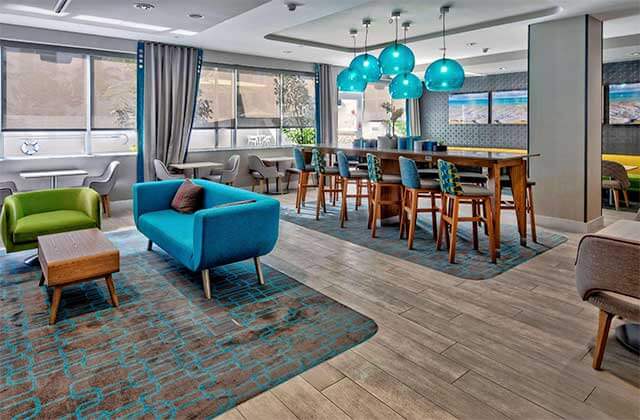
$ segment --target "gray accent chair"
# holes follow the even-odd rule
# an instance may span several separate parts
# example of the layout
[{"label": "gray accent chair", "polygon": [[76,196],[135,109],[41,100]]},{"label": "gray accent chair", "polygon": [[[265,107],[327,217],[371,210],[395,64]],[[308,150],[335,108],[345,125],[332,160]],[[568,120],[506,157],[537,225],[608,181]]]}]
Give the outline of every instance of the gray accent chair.
[{"label": "gray accent chair", "polygon": [[90,188],[94,190],[100,194],[104,214],[107,218],[111,216],[110,207],[110,199],[109,195],[115,186],[120,165],[120,161],[112,161],[101,175],[97,176],[91,176],[85,177],[82,186]]},{"label": "gray accent chair", "polygon": [[3,181],[5,182],[0,182],[0,208],[1,208],[5,198],[17,192],[17,188],[16,184],[12,181]]},{"label": "gray accent chair", "polygon": [[219,171],[213,172],[209,175],[202,178],[212,181],[228,185],[233,185],[239,174],[240,164],[240,155],[235,154],[231,156],[227,161],[223,170]]},{"label": "gray accent chair", "polygon": [[623,165],[617,162],[604,160],[602,162],[602,177],[606,177],[607,179],[602,180],[602,188],[607,189],[612,191],[616,210],[619,210],[619,193],[622,192],[626,206],[629,207],[628,189],[631,185],[626,171]]},{"label": "gray accent chair", "polygon": [[609,331],[613,317],[617,315],[630,322],[640,322],[640,222],[629,220],[621,220],[608,227],[596,234],[588,234],[582,238],[578,246],[576,265],[576,282],[578,292],[582,299],[598,307],[599,311],[599,320],[592,365],[593,369],[600,369],[603,358]]},{"label": "gray accent chair", "polygon": [[153,159],[153,164],[157,180],[166,180],[181,179],[185,179],[185,176],[182,174],[172,174],[163,162],[157,159]]},{"label": "gray accent chair", "polygon": [[[263,162],[261,158],[255,155],[248,155],[248,163],[249,171],[253,178],[258,181],[260,188],[260,192],[265,193],[265,183],[266,185],[266,192],[269,193],[269,183],[271,179],[275,179],[276,185],[276,189],[279,190],[280,179],[284,177],[283,173],[278,171],[277,166],[268,166]],[[252,186],[252,191],[255,191],[255,182]]]}]

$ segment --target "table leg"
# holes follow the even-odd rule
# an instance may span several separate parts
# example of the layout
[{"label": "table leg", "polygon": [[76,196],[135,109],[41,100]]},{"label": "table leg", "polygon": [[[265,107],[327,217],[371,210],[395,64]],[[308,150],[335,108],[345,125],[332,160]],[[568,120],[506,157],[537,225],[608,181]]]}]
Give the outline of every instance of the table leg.
[{"label": "table leg", "polygon": [[119,306],[119,301],[116,292],[114,283],[111,274],[110,274],[105,277],[105,280],[108,288],[112,304],[115,308]]},{"label": "table leg", "polygon": [[526,173],[524,160],[518,165],[509,167],[509,173],[511,181],[511,186],[514,201],[514,205],[517,219],[518,229],[520,236],[520,244],[525,247],[527,243],[526,201]]},{"label": "table leg", "polygon": [[57,313],[61,297],[62,287],[58,286],[54,287],[51,309],[50,310],[49,325],[53,325],[56,323]]},{"label": "table leg", "polygon": [[57,187],[57,177],[55,176],[51,176],[50,179],[50,188],[52,189],[56,189]]},{"label": "table leg", "polygon": [[492,193],[491,202],[491,209],[493,213],[494,237],[495,248],[497,256],[500,256],[501,236],[501,193],[500,170],[499,165],[493,165],[487,169],[489,169],[488,174],[488,181],[487,186]]}]

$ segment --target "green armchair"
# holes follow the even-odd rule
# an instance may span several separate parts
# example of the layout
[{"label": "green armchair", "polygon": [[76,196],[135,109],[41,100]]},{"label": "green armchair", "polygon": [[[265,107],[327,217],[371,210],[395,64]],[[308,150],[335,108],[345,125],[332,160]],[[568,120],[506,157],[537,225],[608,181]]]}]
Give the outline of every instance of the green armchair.
[{"label": "green armchair", "polygon": [[41,235],[91,228],[100,228],[101,224],[100,197],[97,192],[89,188],[66,188],[17,193],[6,198],[0,216],[0,235],[8,253],[37,248],[37,237]]}]

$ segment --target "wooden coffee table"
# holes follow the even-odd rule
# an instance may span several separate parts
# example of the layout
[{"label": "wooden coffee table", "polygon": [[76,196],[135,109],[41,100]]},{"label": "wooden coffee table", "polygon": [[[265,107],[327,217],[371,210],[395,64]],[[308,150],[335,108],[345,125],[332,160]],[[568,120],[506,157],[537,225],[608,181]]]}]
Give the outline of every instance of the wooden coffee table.
[{"label": "wooden coffee table", "polygon": [[100,230],[94,228],[83,230],[39,236],[38,241],[39,260],[42,268],[42,277],[40,283],[54,288],[49,324],[55,324],[63,286],[104,277],[107,285],[113,306],[117,307],[119,303],[112,278],[112,274],[119,271],[119,252]]}]

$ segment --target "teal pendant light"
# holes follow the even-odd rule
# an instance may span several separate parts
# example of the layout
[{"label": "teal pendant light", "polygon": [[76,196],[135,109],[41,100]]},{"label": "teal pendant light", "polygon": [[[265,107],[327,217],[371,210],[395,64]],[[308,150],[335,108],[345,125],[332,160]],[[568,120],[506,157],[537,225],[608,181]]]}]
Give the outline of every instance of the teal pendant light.
[{"label": "teal pendant light", "polygon": [[[337,86],[339,91],[348,92],[364,92],[367,86],[367,81],[355,70],[350,66],[340,72],[337,77]],[[352,29],[349,34],[353,37],[354,51],[354,58],[356,54],[356,44],[357,30]]]},{"label": "teal pendant light", "polygon": [[423,87],[422,82],[415,74],[408,72],[406,72],[395,76],[389,86],[389,92],[392,99],[417,99],[421,97],[423,93]]},{"label": "teal pendant light", "polygon": [[[392,18],[395,22],[395,42],[383,49],[379,57],[382,74],[387,75],[394,75],[407,72],[411,72],[414,68],[415,64],[415,57],[411,49],[402,44],[398,43],[398,22],[400,15],[400,11],[394,11],[392,14]],[[409,22],[404,22],[403,27],[405,30],[405,43],[406,45],[406,31],[409,26]]]},{"label": "teal pendant light", "polygon": [[382,75],[379,62],[377,58],[367,52],[368,29],[371,22],[369,19],[363,19],[363,24],[365,27],[365,36],[364,53],[354,58],[349,66],[361,75],[362,78],[367,82],[374,82],[379,81]]},{"label": "teal pendant light", "polygon": [[431,91],[451,91],[460,89],[463,85],[465,76],[463,67],[455,60],[446,58],[446,50],[445,35],[446,31],[445,22],[445,15],[450,11],[450,6],[444,6],[440,9],[443,26],[442,34],[443,42],[443,58],[435,61],[428,67],[425,73],[425,84],[427,89]]}]

